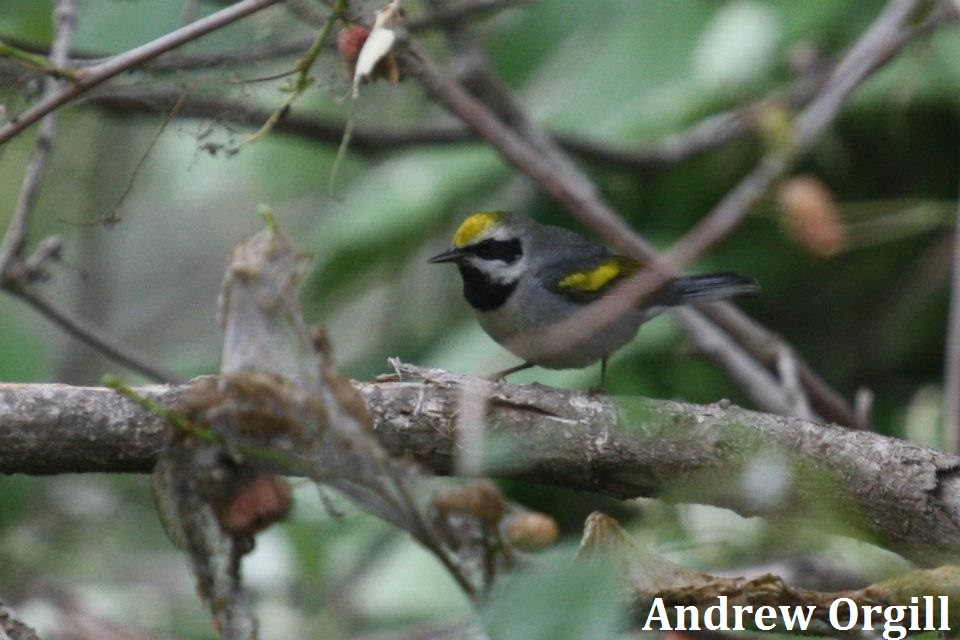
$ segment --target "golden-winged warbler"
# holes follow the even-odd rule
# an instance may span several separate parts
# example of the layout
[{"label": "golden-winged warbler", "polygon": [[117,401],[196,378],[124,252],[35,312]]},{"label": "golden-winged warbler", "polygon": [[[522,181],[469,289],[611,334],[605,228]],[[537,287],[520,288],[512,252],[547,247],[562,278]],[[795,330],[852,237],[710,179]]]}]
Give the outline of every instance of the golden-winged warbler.
[{"label": "golden-winged warbler", "polygon": [[429,259],[431,263],[453,262],[458,266],[463,282],[463,293],[483,328],[493,339],[524,360],[524,364],[495,374],[495,379],[535,365],[553,369],[582,368],[600,359],[602,385],[608,356],[635,336],[641,324],[669,307],[697,301],[714,301],[759,292],[759,286],[755,279],[731,273],[718,273],[678,277],[666,281],[633,308],[605,323],[586,338],[561,350],[545,349],[534,340],[524,340],[577,313],[607,294],[618,282],[643,270],[643,264],[611,252],[603,246],[569,230],[536,222],[527,215],[501,211],[477,212],[465,219],[454,235],[451,249]]}]

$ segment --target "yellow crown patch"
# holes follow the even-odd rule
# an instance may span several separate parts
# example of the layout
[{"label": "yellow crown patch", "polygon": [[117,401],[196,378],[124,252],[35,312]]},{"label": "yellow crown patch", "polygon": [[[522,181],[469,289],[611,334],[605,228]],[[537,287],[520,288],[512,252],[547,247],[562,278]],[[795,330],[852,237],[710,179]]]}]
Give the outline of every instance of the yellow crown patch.
[{"label": "yellow crown patch", "polygon": [[489,212],[481,212],[475,213],[465,219],[456,232],[453,238],[453,246],[456,248],[462,248],[474,240],[482,233],[499,222],[503,216],[502,212],[491,211]]},{"label": "yellow crown patch", "polygon": [[591,270],[573,273],[563,278],[557,283],[557,287],[584,292],[596,292],[618,277],[631,275],[638,270],[638,265],[622,257],[616,256],[605,261]]}]

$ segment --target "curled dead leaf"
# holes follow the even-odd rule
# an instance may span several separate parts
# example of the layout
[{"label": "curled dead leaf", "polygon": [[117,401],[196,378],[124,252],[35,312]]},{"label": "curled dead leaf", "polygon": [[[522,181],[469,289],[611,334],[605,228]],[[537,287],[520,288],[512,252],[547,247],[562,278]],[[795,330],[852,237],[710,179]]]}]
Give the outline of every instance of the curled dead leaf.
[{"label": "curled dead leaf", "polygon": [[402,20],[404,15],[398,2],[394,0],[378,11],[373,28],[366,37],[358,53],[354,69],[353,80],[353,96],[356,97],[362,84],[377,78],[382,77],[395,84],[399,79],[399,68],[396,61],[391,52],[397,39],[396,28]]}]

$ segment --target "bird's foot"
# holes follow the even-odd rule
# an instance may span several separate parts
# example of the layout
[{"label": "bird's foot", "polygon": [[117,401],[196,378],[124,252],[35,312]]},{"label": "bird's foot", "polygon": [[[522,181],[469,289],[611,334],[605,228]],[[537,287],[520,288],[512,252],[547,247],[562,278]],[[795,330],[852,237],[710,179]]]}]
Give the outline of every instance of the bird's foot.
[{"label": "bird's foot", "polygon": [[496,372],[490,375],[485,377],[485,379],[495,382],[502,382],[506,376],[516,372],[536,366],[533,363],[527,362],[522,364]]}]

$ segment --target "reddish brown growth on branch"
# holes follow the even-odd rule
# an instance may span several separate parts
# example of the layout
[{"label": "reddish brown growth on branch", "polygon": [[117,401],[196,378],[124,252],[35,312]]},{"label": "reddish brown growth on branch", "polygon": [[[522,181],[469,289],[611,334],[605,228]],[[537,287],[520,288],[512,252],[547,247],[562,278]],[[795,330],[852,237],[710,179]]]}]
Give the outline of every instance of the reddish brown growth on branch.
[{"label": "reddish brown growth on branch", "polygon": [[285,518],[292,504],[290,485],[286,480],[266,471],[261,471],[234,496],[222,517],[224,527],[236,535],[254,535],[276,522]]}]

